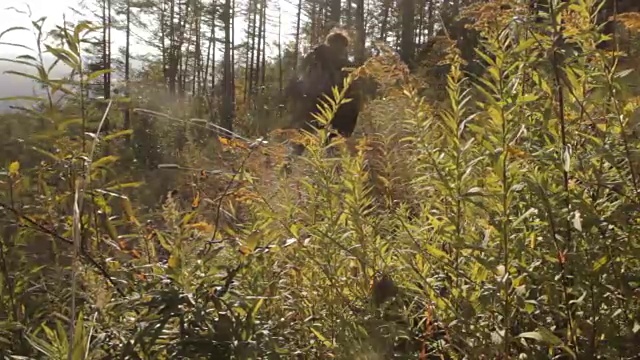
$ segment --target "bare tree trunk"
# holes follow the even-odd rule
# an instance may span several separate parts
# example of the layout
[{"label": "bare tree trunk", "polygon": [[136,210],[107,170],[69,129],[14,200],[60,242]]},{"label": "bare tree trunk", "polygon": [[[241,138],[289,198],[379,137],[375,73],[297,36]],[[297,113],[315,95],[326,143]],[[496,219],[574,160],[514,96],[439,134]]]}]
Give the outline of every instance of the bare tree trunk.
[{"label": "bare tree trunk", "polygon": [[233,127],[234,106],[233,105],[233,92],[232,67],[232,49],[231,45],[232,41],[232,25],[231,18],[232,14],[231,7],[231,0],[225,0],[224,2],[222,18],[223,18],[225,36],[223,62],[223,83],[222,116],[222,126],[228,130],[232,131]]},{"label": "bare tree trunk", "polygon": [[381,20],[379,41],[384,41],[386,40],[388,35],[387,33],[391,3],[392,0],[383,0],[382,6],[381,13],[382,20]]},{"label": "bare tree trunk", "polygon": [[175,0],[170,0],[169,7],[170,5],[169,35],[170,39],[169,42],[168,65],[168,69],[169,91],[170,94],[175,94],[176,88],[176,74],[177,70],[176,61],[177,49],[176,49],[175,26]]},{"label": "bare tree trunk", "polygon": [[434,0],[428,0],[429,8],[428,6],[427,20],[427,24],[428,40],[429,40],[434,37],[435,33],[434,12]]},{"label": "bare tree trunk", "polygon": [[262,72],[260,78],[260,93],[264,93],[265,80],[266,74],[266,41],[267,29],[266,25],[267,21],[267,1],[263,0],[262,15],[262,31],[261,29],[262,37],[262,62],[261,66]]},{"label": "bare tree trunk", "polygon": [[293,68],[294,72],[297,71],[298,65],[298,61],[300,54],[299,55],[300,49],[300,33],[302,10],[302,1],[304,0],[299,0],[298,3],[296,23],[295,42],[294,57],[294,61]]},{"label": "bare tree trunk", "polygon": [[356,12],[355,21],[356,31],[355,54],[355,60],[358,65],[364,63],[366,55],[365,54],[365,35],[366,37],[364,19],[365,21],[365,13],[364,0],[356,0]]},{"label": "bare tree trunk", "polygon": [[166,25],[165,21],[166,21],[165,11],[166,11],[165,7],[166,1],[164,0],[161,2],[160,17],[160,29],[161,35],[160,33],[162,67],[164,82],[166,86],[168,83],[168,70],[167,66],[168,62],[167,54],[166,41]]},{"label": "bare tree trunk", "polygon": [[230,12],[231,16],[230,20],[231,32],[231,63],[229,64],[231,77],[230,76],[231,98],[232,120],[235,118],[236,92],[235,94],[235,0],[231,0],[231,5]]},{"label": "bare tree trunk", "polygon": [[[130,87],[130,53],[131,21],[131,5],[130,0],[126,0],[126,29],[125,52],[125,72],[124,76],[126,93],[125,96],[131,98]],[[129,103],[126,103],[124,113],[124,129],[128,130],[131,129],[131,124],[130,115],[131,117],[130,107]],[[126,137],[127,141],[130,146],[130,137]]]},{"label": "bare tree trunk", "polygon": [[[262,21],[262,10],[266,1],[261,0],[257,2],[256,11],[257,17],[259,13],[257,28],[257,36],[256,40],[257,44],[256,55],[255,69],[254,84],[252,87],[252,93],[251,99],[253,104],[255,100],[255,96],[257,92],[257,89],[259,86],[260,75],[262,62],[261,60],[262,52],[262,37],[264,36],[263,32]],[[257,5],[259,2],[259,6]]]},{"label": "bare tree trunk", "polygon": [[341,0],[329,0],[329,15],[327,18],[326,27],[327,33],[332,28],[339,25],[341,17]]},{"label": "bare tree trunk", "polygon": [[401,0],[402,21],[401,28],[400,55],[402,60],[411,67],[414,55],[415,41],[414,42],[415,4],[415,0]]},{"label": "bare tree trunk", "polygon": [[[194,58],[194,73],[192,83],[192,92],[197,99],[200,99],[201,79],[202,72],[203,70],[201,64],[202,59],[201,40],[201,4],[199,0],[195,5],[196,6],[194,14],[195,28],[195,51]],[[199,113],[200,106],[198,106],[198,111]],[[200,117],[200,114],[197,115]]]},{"label": "bare tree trunk", "polygon": [[256,37],[257,5],[257,0],[249,0],[250,7],[249,8],[250,16],[252,16],[251,20],[251,26],[248,26],[248,35],[251,39],[251,47],[247,50],[250,51],[250,56],[251,57],[247,56],[249,64],[248,63],[247,70],[245,88],[245,103],[252,100],[254,78],[255,56]]},{"label": "bare tree trunk", "polygon": [[318,11],[317,6],[318,8],[317,2],[313,1],[311,7],[310,16],[310,29],[309,40],[312,44],[316,42],[317,36],[317,29],[318,17],[317,13]]},{"label": "bare tree trunk", "polygon": [[216,57],[217,41],[215,36],[216,28],[217,5],[214,3],[212,3],[212,13],[211,40],[211,81],[210,108],[210,121],[215,123],[218,107],[217,108],[216,80]]},{"label": "bare tree trunk", "polygon": [[279,76],[278,80],[279,92],[279,98],[281,98],[283,94],[283,69],[282,46],[282,42],[281,38],[282,30],[282,10],[283,9],[279,8],[278,19],[278,43],[277,41],[278,49],[278,72]]},{"label": "bare tree trunk", "polygon": [[[191,36],[187,36],[187,30],[192,31],[192,25],[187,28],[187,24],[191,25],[189,19],[191,2],[187,1],[185,4],[184,13],[181,10],[178,21],[180,28],[178,43],[176,47],[178,52],[177,66],[178,72],[178,92],[181,97],[185,95],[188,64],[189,60],[189,53],[191,41]],[[184,52],[182,51],[184,43],[187,42],[187,47]]]}]

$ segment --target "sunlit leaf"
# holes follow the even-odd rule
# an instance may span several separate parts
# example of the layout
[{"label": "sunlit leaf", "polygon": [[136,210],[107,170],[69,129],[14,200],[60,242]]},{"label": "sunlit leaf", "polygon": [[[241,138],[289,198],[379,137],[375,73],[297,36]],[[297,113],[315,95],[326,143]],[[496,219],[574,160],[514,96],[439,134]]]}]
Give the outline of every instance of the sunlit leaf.
[{"label": "sunlit leaf", "polygon": [[181,266],[181,259],[178,253],[173,252],[170,256],[168,260],[168,267],[175,270]]},{"label": "sunlit leaf", "polygon": [[104,136],[103,139],[104,141],[108,141],[124,136],[133,134],[133,130],[131,129],[126,129]]},{"label": "sunlit leaf", "polygon": [[252,253],[252,251],[248,246],[244,245],[240,245],[238,249],[238,250],[242,255],[246,256]]},{"label": "sunlit leaf", "polygon": [[124,189],[129,188],[137,188],[144,185],[146,183],[142,181],[138,182],[136,182],[124,183],[111,186],[104,188],[107,190],[112,191]]},{"label": "sunlit leaf", "polygon": [[108,155],[95,161],[91,163],[91,168],[94,169],[101,167],[107,166],[116,162],[119,158],[118,156],[112,155]]},{"label": "sunlit leaf", "polygon": [[78,57],[72,52],[66,49],[62,48],[55,48],[45,44],[47,51],[63,62],[72,69],[76,70],[80,70],[80,62]]},{"label": "sunlit leaf", "polygon": [[111,73],[111,69],[102,69],[91,73],[88,75],[87,76],[86,81],[89,83],[93,81],[99,77],[109,73]]},{"label": "sunlit leaf", "polygon": [[117,231],[115,227],[109,218],[109,216],[104,212],[99,212],[99,217],[103,226],[103,227],[106,231],[108,236],[115,242],[118,242],[118,236]]},{"label": "sunlit leaf", "polygon": [[201,201],[200,195],[200,191],[196,191],[196,193],[192,201],[191,207],[193,208],[191,209],[195,209],[199,207]]},{"label": "sunlit leaf", "polygon": [[245,244],[252,252],[256,248],[262,235],[260,231],[253,231],[245,240]]},{"label": "sunlit leaf", "polygon": [[522,338],[526,338],[531,339],[548,344],[554,346],[558,346],[562,344],[562,340],[555,335],[549,330],[543,328],[539,328],[537,331],[531,332],[525,332],[516,336]]},{"label": "sunlit leaf", "polygon": [[330,348],[333,348],[333,344],[323,335],[317,330],[315,328],[311,327],[310,326],[310,331],[321,341],[322,341],[324,345]]},{"label": "sunlit leaf", "polygon": [[605,265],[609,262],[609,255],[605,255],[601,257],[601,258],[594,262],[593,267],[593,271],[597,271],[599,270]]},{"label": "sunlit leaf", "polygon": [[10,164],[8,169],[9,171],[9,175],[12,176],[17,176],[19,173],[20,167],[20,163],[17,161],[15,161]]},{"label": "sunlit leaf", "polygon": [[131,202],[129,198],[125,197],[121,199],[122,206],[125,213],[126,214],[129,221],[134,223],[138,226],[140,226],[141,225],[135,216],[133,208]]}]

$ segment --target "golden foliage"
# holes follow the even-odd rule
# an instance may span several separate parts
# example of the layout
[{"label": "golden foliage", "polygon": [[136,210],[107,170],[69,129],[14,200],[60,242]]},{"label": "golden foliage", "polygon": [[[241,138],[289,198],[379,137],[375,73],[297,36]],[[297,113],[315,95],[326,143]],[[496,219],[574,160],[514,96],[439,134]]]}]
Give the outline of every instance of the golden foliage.
[{"label": "golden foliage", "polygon": [[617,20],[625,26],[628,30],[635,31],[635,32],[640,31],[640,12],[629,12],[631,13],[626,13],[617,15]]},{"label": "golden foliage", "polygon": [[528,8],[521,4],[517,4],[509,0],[492,0],[494,1],[478,2],[470,5],[461,11],[461,17],[466,18],[472,21],[464,27],[480,31],[486,30],[493,31],[502,31],[515,16],[527,14]]},{"label": "golden foliage", "polygon": [[219,140],[221,145],[222,145],[225,150],[230,149],[247,149],[248,147],[247,143],[241,140],[233,138],[218,137]]},{"label": "golden foliage", "polygon": [[214,226],[206,222],[202,221],[197,223],[191,224],[186,225],[186,228],[196,230],[205,233],[213,233],[214,231]]}]

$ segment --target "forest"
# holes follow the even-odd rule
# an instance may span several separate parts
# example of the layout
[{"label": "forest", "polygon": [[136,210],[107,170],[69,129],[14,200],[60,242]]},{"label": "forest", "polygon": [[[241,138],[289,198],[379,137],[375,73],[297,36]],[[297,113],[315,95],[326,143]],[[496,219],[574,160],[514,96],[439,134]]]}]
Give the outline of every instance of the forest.
[{"label": "forest", "polygon": [[[16,5],[14,10],[29,26],[0,29],[0,43],[18,50],[22,55],[0,58],[3,63],[22,67],[3,74],[30,80],[39,92],[0,99],[11,106],[0,118],[0,206],[0,357],[4,359],[506,359],[640,359],[640,136],[640,3],[628,0],[290,0],[83,0],[77,4],[77,19],[53,24]],[[295,102],[304,97],[289,85],[302,76],[306,57],[336,28],[348,36],[349,67],[320,99],[311,99],[318,129],[303,131]],[[346,105],[358,119],[353,134],[333,136]],[[25,44],[9,43],[2,38],[17,32],[30,39]],[[329,78],[321,73],[319,80],[303,82],[310,89]]]}]

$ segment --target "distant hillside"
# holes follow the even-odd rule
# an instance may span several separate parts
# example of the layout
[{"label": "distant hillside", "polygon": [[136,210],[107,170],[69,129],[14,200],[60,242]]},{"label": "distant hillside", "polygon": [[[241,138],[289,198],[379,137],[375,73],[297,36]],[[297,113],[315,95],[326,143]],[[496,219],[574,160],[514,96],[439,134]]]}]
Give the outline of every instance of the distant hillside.
[{"label": "distant hillside", "polygon": [[[19,96],[23,96],[44,95],[44,91],[40,89],[36,86],[35,82],[27,78],[12,74],[4,73],[9,70],[18,71],[33,74],[35,70],[25,65],[17,64],[5,61],[0,61],[0,98]],[[58,78],[66,76],[70,73],[70,68],[63,63],[58,63],[49,76],[53,78]],[[16,105],[20,102],[12,101],[0,101],[0,112],[4,112],[10,110],[10,105]],[[143,64],[139,59],[131,59],[131,66],[132,70],[141,68]],[[46,66],[50,66],[53,62],[55,58],[49,54],[43,54],[44,61]],[[16,54],[0,54],[0,58],[9,59],[16,58]],[[112,74],[112,84],[115,86],[118,76],[117,74]]]},{"label": "distant hillside", "polygon": [[[27,66],[4,61],[0,61],[0,98],[19,96],[24,96],[43,95],[44,91],[38,88],[34,81],[18,75],[4,73],[9,70],[18,71],[33,74],[35,70]],[[51,77],[58,78],[69,74],[69,68],[64,64],[60,63],[52,70]],[[11,105],[16,105],[20,102],[12,101],[0,101],[0,113],[9,110]],[[48,66],[52,64],[54,59],[53,56],[46,54],[44,57],[45,64]],[[2,54],[0,57],[12,59],[17,55],[14,54]]]}]

